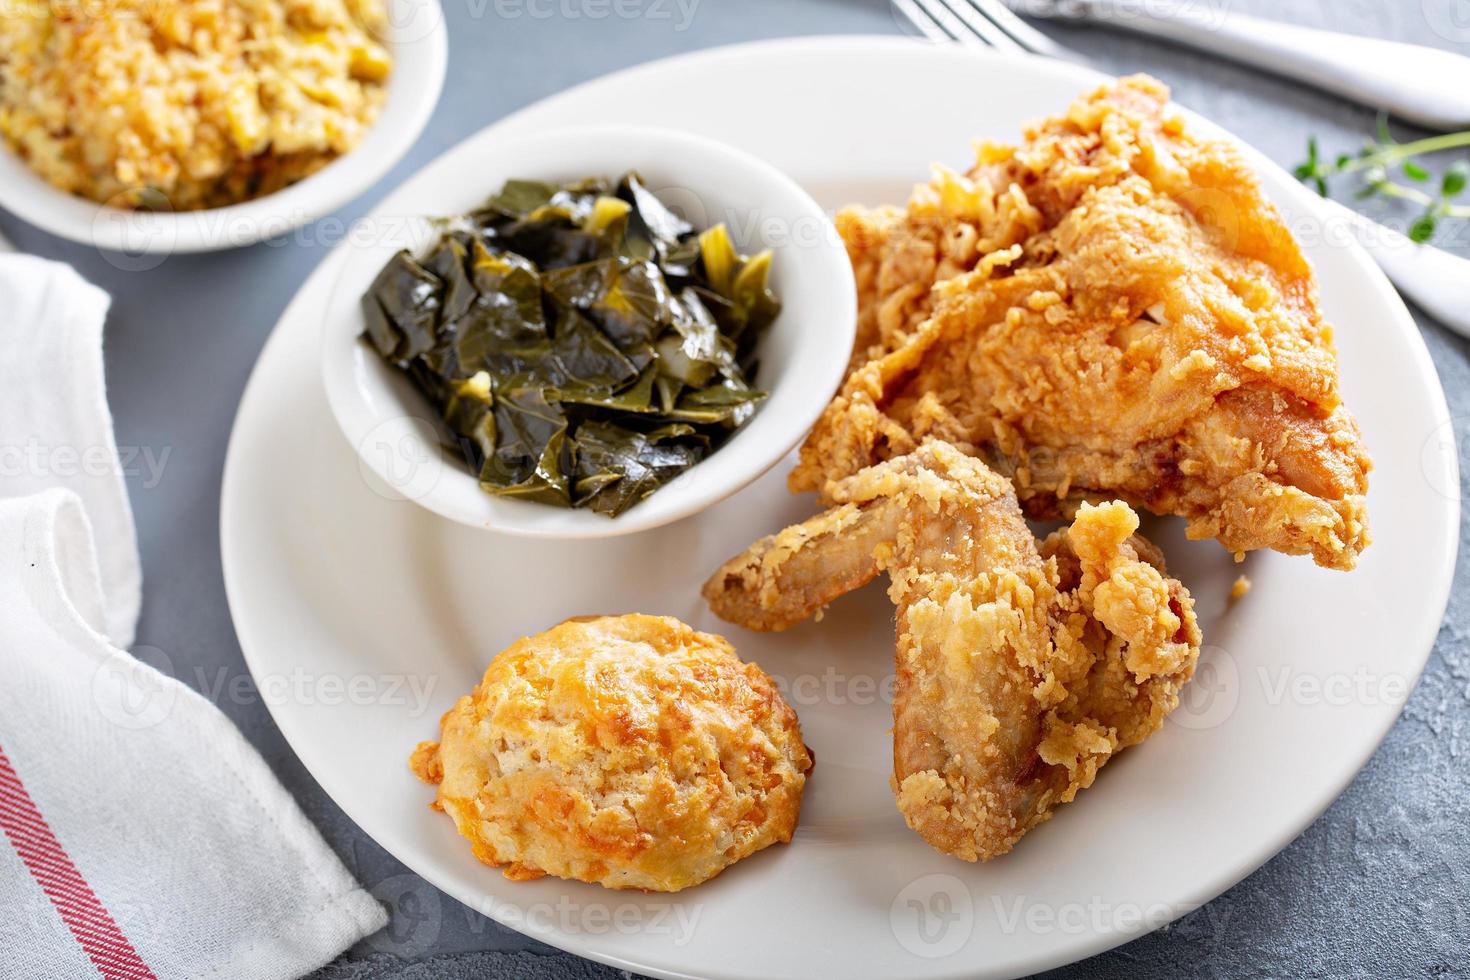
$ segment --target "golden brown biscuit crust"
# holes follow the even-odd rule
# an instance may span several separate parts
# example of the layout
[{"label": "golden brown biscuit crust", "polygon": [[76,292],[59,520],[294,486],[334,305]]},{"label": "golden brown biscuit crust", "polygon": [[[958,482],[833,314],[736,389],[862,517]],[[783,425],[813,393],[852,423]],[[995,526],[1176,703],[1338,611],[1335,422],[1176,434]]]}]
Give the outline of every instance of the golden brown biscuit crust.
[{"label": "golden brown biscuit crust", "polygon": [[810,759],[795,714],[760,667],[742,662],[725,639],[696,631],[671,617],[633,615],[580,617],[514,643],[493,660],[479,685],[442,718],[440,743],[421,743],[409,763],[420,779],[440,785],[434,806],[447,812],[483,862],[504,867],[508,878],[530,878],[549,874],[621,888],[674,891],[705,881],[741,858],[793,836]]}]

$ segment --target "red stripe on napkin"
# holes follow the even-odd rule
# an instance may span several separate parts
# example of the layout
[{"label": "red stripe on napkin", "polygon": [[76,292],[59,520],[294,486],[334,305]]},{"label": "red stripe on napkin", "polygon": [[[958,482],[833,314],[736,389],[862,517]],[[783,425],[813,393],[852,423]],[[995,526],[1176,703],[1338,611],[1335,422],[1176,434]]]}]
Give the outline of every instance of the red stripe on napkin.
[{"label": "red stripe on napkin", "polygon": [[107,980],[156,980],[155,976],[143,961],[72,862],[25,788],[4,751],[0,747],[0,824],[15,850],[98,971]]}]

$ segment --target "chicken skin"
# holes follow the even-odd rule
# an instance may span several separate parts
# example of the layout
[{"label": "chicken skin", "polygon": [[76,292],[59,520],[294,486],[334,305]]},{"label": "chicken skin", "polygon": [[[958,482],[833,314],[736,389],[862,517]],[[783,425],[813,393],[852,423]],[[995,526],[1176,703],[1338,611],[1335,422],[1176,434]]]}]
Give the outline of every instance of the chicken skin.
[{"label": "chicken skin", "polygon": [[1215,538],[1236,555],[1261,547],[1310,556],[1325,568],[1351,569],[1370,540],[1365,502],[1370,464],[1357,424],[1341,401],[1331,327],[1321,318],[1312,270],[1248,165],[1230,145],[1191,132],[1159,83],[1140,76],[1098,90],[1059,116],[1032,127],[1021,147],[980,146],[976,167],[963,175],[940,169],[931,183],[917,187],[906,209],[848,210],[838,217],[859,285],[860,319],[852,373],[803,446],[790,487],[831,495],[835,482],[879,461],[903,456],[930,438],[947,441],[1011,478],[1026,514],[1039,518],[1067,517],[1081,501],[1121,498],[1133,506],[1186,519],[1191,538]]},{"label": "chicken skin", "polygon": [[893,787],[905,821],[936,849],[968,861],[985,860],[1006,852],[1026,833],[1092,782],[1109,757],[1158,730],[1193,671],[1201,639],[1188,592],[1166,574],[1158,550],[1135,534],[1138,519],[1124,503],[1082,504],[1072,525],[1039,545],[1026,525],[1009,482],[976,458],[940,442],[929,442],[904,455],[828,485],[833,509],[760,541],[722,567],[704,586],[704,595],[718,616],[756,630],[782,630],[812,615],[836,598],[886,571],[897,612]]}]

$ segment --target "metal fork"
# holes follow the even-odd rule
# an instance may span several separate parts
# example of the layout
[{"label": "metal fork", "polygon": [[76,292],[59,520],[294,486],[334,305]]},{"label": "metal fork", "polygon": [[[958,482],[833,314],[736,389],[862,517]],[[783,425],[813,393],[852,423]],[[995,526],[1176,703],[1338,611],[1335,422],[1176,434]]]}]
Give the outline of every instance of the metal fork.
[{"label": "metal fork", "polygon": [[1084,56],[1056,42],[1024,21],[1001,3],[971,3],[966,0],[893,0],[893,5],[925,36],[934,41],[956,41],[965,44],[989,46],[1001,50],[1033,53],[1085,64],[1090,63]]},{"label": "metal fork", "polygon": [[[1404,296],[1454,332],[1470,338],[1470,261],[1433,247],[1421,245],[1337,203],[1322,198],[1316,216],[1325,223],[1344,224]],[[1027,53],[1090,65],[1087,58],[1056,42],[1021,19],[998,0],[891,0],[893,7],[924,36],[934,41],[989,48],[1012,53]]]}]

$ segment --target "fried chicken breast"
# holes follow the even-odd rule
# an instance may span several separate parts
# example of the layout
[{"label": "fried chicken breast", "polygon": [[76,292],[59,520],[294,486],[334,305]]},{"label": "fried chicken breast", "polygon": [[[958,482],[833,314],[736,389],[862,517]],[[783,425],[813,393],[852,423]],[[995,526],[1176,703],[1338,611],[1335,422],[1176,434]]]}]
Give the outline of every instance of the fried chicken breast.
[{"label": "fried chicken breast", "polygon": [[1081,506],[1071,527],[1050,536],[1038,549],[1008,481],[975,458],[941,442],[928,442],[909,453],[828,485],[833,509],[760,541],[713,574],[703,593],[718,616],[755,630],[782,630],[814,614],[835,598],[886,571],[897,612],[893,787],[905,821],[935,848],[968,861],[988,859],[1009,851],[1024,834],[1092,783],[1100,767],[1120,749],[1136,744],[1159,728],[1195,666],[1201,640],[1191,598],[1180,583],[1166,577],[1160,553],[1136,534],[1137,517],[1123,502]]},{"label": "fried chicken breast", "polygon": [[1370,538],[1365,499],[1370,462],[1355,421],[1341,401],[1331,327],[1322,319],[1312,270],[1245,160],[1228,144],[1191,132],[1157,81],[1137,76],[1097,90],[1061,115],[1031,127],[1022,146],[980,145],[976,166],[963,176],[943,169],[915,191],[906,209],[848,210],[838,217],[859,285],[860,319],[852,373],[805,443],[790,487],[831,495],[834,482],[882,460],[910,453],[927,438],[944,439],[1011,477],[1026,513],[1039,519],[1067,516],[1080,501],[1120,498],[1139,508],[1186,518],[1191,538],[1214,537],[1236,554],[1259,548],[1309,555],[1326,568],[1351,569]]}]

